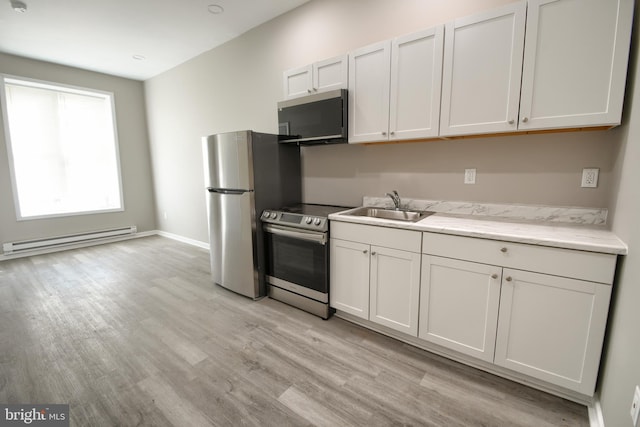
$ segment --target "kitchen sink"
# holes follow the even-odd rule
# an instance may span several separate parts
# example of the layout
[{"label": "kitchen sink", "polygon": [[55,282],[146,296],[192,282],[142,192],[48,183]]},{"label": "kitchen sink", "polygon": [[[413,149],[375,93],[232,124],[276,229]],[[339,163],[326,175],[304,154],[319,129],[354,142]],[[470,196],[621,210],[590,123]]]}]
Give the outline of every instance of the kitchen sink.
[{"label": "kitchen sink", "polygon": [[434,213],[429,211],[421,211],[399,210],[369,207],[361,207],[347,214],[353,216],[364,216],[368,217],[411,222],[416,222]]}]

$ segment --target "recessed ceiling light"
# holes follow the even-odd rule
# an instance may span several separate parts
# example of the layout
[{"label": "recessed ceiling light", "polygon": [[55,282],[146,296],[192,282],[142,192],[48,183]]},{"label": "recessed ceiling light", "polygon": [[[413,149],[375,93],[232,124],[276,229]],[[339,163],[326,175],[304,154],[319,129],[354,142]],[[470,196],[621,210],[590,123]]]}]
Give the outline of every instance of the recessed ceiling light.
[{"label": "recessed ceiling light", "polygon": [[23,13],[26,12],[27,8],[27,4],[19,0],[11,0],[11,6],[15,12]]},{"label": "recessed ceiling light", "polygon": [[221,6],[216,4],[212,4],[208,6],[208,11],[213,14],[221,14],[224,12],[224,8]]},{"label": "recessed ceiling light", "polygon": [[145,56],[137,54],[132,56],[133,59],[141,61],[141,60],[145,60],[146,59]]}]

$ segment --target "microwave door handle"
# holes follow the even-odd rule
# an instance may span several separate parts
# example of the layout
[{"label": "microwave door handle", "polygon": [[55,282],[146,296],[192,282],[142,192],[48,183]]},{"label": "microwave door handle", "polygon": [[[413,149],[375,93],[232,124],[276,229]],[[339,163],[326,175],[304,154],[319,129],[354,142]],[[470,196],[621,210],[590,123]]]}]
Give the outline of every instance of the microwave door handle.
[{"label": "microwave door handle", "polygon": [[272,234],[287,237],[308,241],[324,245],[326,244],[326,233],[320,233],[296,231],[275,226],[271,225],[266,225],[264,228],[265,231]]}]

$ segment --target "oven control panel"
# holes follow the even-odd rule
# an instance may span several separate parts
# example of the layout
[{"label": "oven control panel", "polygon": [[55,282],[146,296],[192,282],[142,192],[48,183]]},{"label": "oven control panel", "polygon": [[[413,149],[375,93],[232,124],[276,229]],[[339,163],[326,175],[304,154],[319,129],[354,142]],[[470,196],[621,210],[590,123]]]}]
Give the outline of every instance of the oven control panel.
[{"label": "oven control panel", "polygon": [[328,228],[328,219],[326,218],[316,216],[293,213],[265,210],[261,216],[261,220],[267,223],[278,224],[286,226],[321,231],[326,231]]}]

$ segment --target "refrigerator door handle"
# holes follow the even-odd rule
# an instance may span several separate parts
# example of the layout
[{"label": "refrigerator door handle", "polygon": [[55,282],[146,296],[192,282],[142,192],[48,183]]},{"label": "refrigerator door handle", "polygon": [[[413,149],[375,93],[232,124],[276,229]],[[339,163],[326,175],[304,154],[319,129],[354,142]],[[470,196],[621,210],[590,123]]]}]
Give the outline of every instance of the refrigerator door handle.
[{"label": "refrigerator door handle", "polygon": [[230,189],[216,188],[208,187],[207,190],[208,192],[213,193],[225,194],[234,195],[238,195],[253,191],[254,190],[242,189]]},{"label": "refrigerator door handle", "polygon": [[273,225],[264,225],[264,231],[271,234],[283,236],[302,240],[309,241],[323,245],[327,244],[326,243],[326,234],[322,233],[302,231],[295,231],[288,228],[284,228]]}]

